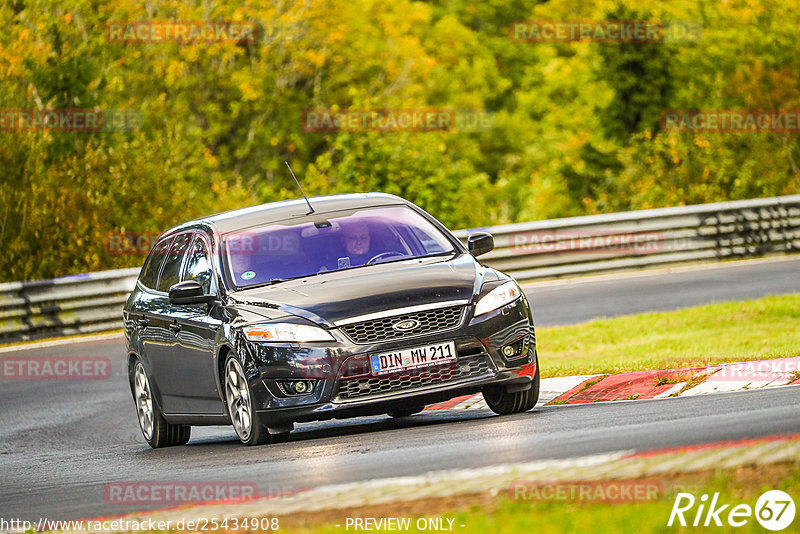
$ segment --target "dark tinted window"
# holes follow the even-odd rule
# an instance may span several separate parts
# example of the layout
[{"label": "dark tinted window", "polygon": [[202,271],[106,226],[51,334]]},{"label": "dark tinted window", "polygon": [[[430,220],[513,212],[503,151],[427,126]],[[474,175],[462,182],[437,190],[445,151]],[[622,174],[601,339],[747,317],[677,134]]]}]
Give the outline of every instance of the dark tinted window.
[{"label": "dark tinted window", "polygon": [[359,267],[373,263],[405,260],[454,252],[454,247],[447,237],[422,215],[407,207],[393,206],[363,209],[323,221],[317,220],[270,224],[227,234],[222,242],[223,256],[235,285],[241,287],[307,276],[328,271]]},{"label": "dark tinted window", "polygon": [[194,240],[191,246],[181,279],[181,281],[190,280],[196,280],[203,288],[205,294],[210,293],[210,289],[212,274],[210,259],[204,241],[198,235]]},{"label": "dark tinted window", "polygon": [[159,291],[167,292],[172,285],[176,284],[179,280],[180,270],[192,236],[191,232],[177,235],[174,240],[171,248],[164,263],[159,281],[158,288]]},{"label": "dark tinted window", "polygon": [[158,242],[150,252],[140,275],[140,282],[145,286],[151,289],[156,289],[159,273],[166,254],[172,241],[171,236]]}]

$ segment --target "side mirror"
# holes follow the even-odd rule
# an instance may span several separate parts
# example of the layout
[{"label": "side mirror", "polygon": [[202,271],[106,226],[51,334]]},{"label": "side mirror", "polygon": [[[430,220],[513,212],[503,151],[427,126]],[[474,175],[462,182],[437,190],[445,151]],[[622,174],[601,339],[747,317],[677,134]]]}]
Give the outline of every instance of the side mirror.
[{"label": "side mirror", "polygon": [[467,240],[468,250],[472,255],[476,257],[489,252],[494,249],[494,241],[493,237],[490,233],[482,232],[477,232],[468,236]]},{"label": "side mirror", "polygon": [[197,281],[191,280],[185,280],[170,287],[169,292],[169,301],[173,304],[193,304],[210,303],[216,300],[216,295],[210,294],[204,294],[202,286]]}]

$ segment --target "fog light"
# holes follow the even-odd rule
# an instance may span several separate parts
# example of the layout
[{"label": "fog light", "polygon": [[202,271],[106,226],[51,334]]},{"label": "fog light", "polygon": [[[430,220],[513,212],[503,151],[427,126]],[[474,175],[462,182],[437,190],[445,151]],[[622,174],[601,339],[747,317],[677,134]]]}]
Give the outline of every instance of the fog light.
[{"label": "fog light", "polygon": [[315,381],[311,380],[284,380],[278,381],[278,385],[283,394],[288,396],[305,395],[311,394],[313,392],[315,385]]},{"label": "fog light", "polygon": [[507,357],[511,357],[515,355],[516,351],[515,347],[512,345],[506,345],[502,350],[503,354]]}]

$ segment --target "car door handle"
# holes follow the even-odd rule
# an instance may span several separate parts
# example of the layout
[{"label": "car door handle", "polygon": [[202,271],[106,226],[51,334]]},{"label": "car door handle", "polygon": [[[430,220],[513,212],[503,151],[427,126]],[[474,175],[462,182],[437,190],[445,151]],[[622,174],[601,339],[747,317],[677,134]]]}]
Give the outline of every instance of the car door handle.
[{"label": "car door handle", "polygon": [[182,328],[180,324],[177,323],[173,323],[169,325],[169,329],[176,334],[180,332]]},{"label": "car door handle", "polygon": [[149,325],[149,320],[146,318],[142,318],[137,321],[137,325],[142,328],[147,328]]}]

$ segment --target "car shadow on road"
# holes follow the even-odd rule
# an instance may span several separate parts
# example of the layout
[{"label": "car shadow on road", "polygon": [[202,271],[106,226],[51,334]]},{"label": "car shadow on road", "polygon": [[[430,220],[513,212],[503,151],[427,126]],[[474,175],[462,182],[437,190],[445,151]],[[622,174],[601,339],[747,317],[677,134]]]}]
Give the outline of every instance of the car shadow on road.
[{"label": "car shadow on road", "polygon": [[[427,427],[460,423],[490,419],[497,416],[487,411],[455,411],[449,410],[440,412],[436,411],[430,411],[403,418],[391,418],[387,416],[377,416],[356,418],[345,420],[335,420],[298,424],[289,437],[288,444],[314,441],[328,438],[354,436],[379,432]],[[194,438],[185,446],[190,448],[241,445],[231,428],[230,437],[214,436]],[[280,445],[270,445],[275,447]]]}]

